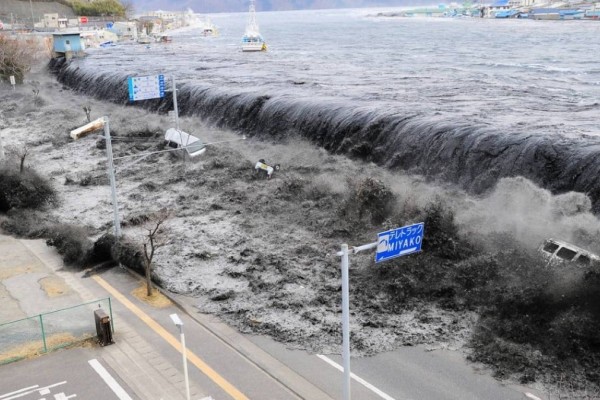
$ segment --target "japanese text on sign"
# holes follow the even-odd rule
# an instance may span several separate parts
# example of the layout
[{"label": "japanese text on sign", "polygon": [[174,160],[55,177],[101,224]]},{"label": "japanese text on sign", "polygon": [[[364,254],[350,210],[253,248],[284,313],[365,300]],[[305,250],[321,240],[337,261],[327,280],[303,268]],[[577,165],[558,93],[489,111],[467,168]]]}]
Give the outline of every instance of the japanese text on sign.
[{"label": "japanese text on sign", "polygon": [[420,251],[424,232],[424,222],[411,225],[383,232],[378,234],[377,249],[375,260],[377,262],[384,261],[388,259],[394,258]]},{"label": "japanese text on sign", "polygon": [[161,98],[165,96],[165,86],[164,75],[154,75],[156,76],[128,77],[129,100],[132,101],[156,98]]}]

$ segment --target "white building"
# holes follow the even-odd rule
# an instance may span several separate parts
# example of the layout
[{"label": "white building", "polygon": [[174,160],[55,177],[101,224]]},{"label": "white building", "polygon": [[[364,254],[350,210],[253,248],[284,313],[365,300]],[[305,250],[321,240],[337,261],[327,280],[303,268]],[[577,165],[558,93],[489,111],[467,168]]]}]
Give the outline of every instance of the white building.
[{"label": "white building", "polygon": [[136,40],[138,39],[138,32],[136,22],[130,21],[116,21],[113,25],[109,30],[118,36],[121,40],[125,40],[129,39]]}]

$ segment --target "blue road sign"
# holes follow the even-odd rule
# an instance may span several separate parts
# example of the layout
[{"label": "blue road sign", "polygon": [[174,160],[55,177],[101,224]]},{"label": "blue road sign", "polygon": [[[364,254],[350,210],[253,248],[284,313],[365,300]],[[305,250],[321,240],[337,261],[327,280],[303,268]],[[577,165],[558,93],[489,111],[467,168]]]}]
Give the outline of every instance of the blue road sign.
[{"label": "blue road sign", "polygon": [[153,76],[131,77],[128,78],[129,101],[143,100],[155,98],[161,98],[165,96],[165,84],[164,75],[157,75]]},{"label": "blue road sign", "polygon": [[378,233],[377,248],[375,259],[376,262],[379,262],[421,251],[421,247],[424,231],[424,223],[419,223],[410,225],[380,233]]},{"label": "blue road sign", "polygon": [[106,28],[109,29],[113,28],[114,24],[113,22],[107,22],[106,24]]}]

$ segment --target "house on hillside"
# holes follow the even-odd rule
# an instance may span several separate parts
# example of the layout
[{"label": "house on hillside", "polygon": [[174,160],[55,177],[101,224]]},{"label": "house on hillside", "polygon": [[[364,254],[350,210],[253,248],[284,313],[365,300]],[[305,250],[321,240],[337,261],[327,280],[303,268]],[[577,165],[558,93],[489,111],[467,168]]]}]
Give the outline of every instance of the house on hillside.
[{"label": "house on hillside", "polygon": [[64,29],[68,27],[68,18],[61,18],[58,13],[50,13],[48,14],[44,14],[43,21],[42,19],[43,28],[50,29]]}]

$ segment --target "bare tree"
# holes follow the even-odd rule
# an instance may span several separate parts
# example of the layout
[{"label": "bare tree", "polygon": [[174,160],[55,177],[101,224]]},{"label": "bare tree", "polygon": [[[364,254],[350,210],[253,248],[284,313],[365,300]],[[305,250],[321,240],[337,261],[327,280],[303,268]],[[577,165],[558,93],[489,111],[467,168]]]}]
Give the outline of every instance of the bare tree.
[{"label": "bare tree", "polygon": [[143,226],[145,230],[143,247],[144,251],[144,262],[147,291],[147,296],[152,296],[152,288],[151,275],[153,267],[152,261],[157,249],[167,244],[167,238],[165,234],[165,223],[171,214],[165,207],[157,212],[152,214]]},{"label": "bare tree", "polygon": [[13,145],[9,147],[7,147],[7,150],[15,156],[12,157],[15,157],[19,159],[20,166],[19,170],[21,174],[22,173],[24,169],[25,163],[26,158],[29,152],[29,149],[26,143],[22,143],[18,145]]},{"label": "bare tree", "polygon": [[25,75],[31,68],[32,63],[34,63],[37,51],[37,44],[34,39],[28,39],[24,40],[13,38],[7,35],[0,35],[0,80],[8,80],[10,76],[14,76],[17,83],[22,83]]},{"label": "bare tree", "polygon": [[91,123],[91,109],[92,111],[91,105],[88,104],[83,106],[83,109],[86,114],[88,124],[90,121]]},{"label": "bare tree", "polygon": [[132,1],[128,0],[122,0],[121,3],[124,9],[125,16],[130,17],[134,15],[135,13],[135,7]]},{"label": "bare tree", "polygon": [[32,92],[34,96],[33,103],[36,107],[43,105],[43,100],[39,97],[40,89],[40,83],[36,81],[29,82],[32,87]]}]

